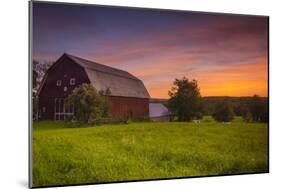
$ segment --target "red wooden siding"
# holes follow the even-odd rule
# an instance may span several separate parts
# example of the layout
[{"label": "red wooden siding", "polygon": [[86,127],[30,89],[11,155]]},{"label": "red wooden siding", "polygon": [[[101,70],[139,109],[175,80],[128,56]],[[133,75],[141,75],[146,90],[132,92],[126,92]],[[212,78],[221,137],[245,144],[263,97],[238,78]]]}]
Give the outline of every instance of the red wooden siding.
[{"label": "red wooden siding", "polygon": [[120,97],[110,96],[109,99],[111,103],[111,113],[112,117],[119,118],[130,118],[128,117],[137,118],[147,118],[149,114],[149,99],[139,98],[124,97]]}]

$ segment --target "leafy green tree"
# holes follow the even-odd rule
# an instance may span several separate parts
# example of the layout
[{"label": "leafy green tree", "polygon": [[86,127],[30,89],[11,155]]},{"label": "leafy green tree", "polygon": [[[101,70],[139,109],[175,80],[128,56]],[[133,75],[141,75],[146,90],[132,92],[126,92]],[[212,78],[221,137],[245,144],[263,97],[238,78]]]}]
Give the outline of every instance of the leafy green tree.
[{"label": "leafy green tree", "polygon": [[267,101],[263,100],[260,96],[256,95],[254,95],[251,100],[249,105],[251,114],[252,114],[253,120],[253,121],[262,122],[268,122],[269,118],[268,113],[268,105]]},{"label": "leafy green tree", "polygon": [[90,84],[83,84],[78,87],[75,88],[69,96],[68,98],[68,102],[74,105],[74,115],[77,120],[83,122],[88,122],[88,123],[92,120],[98,119],[103,117],[107,117],[109,116],[110,108],[108,100],[106,96],[100,95],[100,93]]},{"label": "leafy green tree", "polygon": [[234,113],[232,107],[228,104],[230,103],[224,102],[221,103],[216,106],[215,111],[212,116],[213,116],[214,119],[219,122],[231,122],[229,121],[233,120],[235,114]]},{"label": "leafy green tree", "polygon": [[178,118],[178,121],[189,121],[195,118],[200,120],[202,109],[202,99],[201,97],[199,88],[196,80],[189,81],[186,77],[181,78],[183,79],[176,79],[173,83],[174,86],[171,89],[168,93],[170,97],[168,101],[168,107],[171,112]]}]

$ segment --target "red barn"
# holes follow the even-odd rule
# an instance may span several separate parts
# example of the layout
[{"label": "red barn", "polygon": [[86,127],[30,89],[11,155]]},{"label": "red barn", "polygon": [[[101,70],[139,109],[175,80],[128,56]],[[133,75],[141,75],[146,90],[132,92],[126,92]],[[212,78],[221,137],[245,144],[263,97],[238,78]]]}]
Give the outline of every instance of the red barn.
[{"label": "red barn", "polygon": [[111,115],[115,118],[126,118],[130,117],[135,118],[145,118],[149,116],[149,94],[142,81],[131,74],[125,71],[114,68],[67,54],[63,54],[47,71],[42,83],[38,91],[39,103],[39,111],[40,119],[48,119],[61,120],[72,115],[75,107],[66,106],[65,100],[74,88],[84,83],[92,84],[98,91],[103,90],[110,89],[111,93],[109,98],[111,105]]}]

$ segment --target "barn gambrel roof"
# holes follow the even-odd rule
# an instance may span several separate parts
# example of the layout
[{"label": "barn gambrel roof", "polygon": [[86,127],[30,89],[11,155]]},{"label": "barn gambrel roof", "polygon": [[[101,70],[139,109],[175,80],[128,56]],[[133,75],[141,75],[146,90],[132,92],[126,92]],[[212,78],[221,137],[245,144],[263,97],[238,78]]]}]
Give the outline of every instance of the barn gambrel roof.
[{"label": "barn gambrel roof", "polygon": [[98,91],[103,90],[110,89],[111,92],[111,96],[133,97],[140,98],[150,98],[150,96],[142,81],[128,72],[98,63],[65,53],[61,58],[65,55],[67,57],[75,63],[83,67],[91,83]]}]

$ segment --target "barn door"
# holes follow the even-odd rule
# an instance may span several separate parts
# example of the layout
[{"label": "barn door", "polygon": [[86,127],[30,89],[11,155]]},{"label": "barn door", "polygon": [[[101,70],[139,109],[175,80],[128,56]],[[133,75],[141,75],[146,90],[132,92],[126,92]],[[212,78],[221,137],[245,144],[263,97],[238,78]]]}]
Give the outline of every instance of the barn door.
[{"label": "barn door", "polygon": [[54,119],[57,120],[66,120],[72,117],[74,112],[74,106],[66,101],[66,99],[62,98],[55,98],[54,103]]}]

